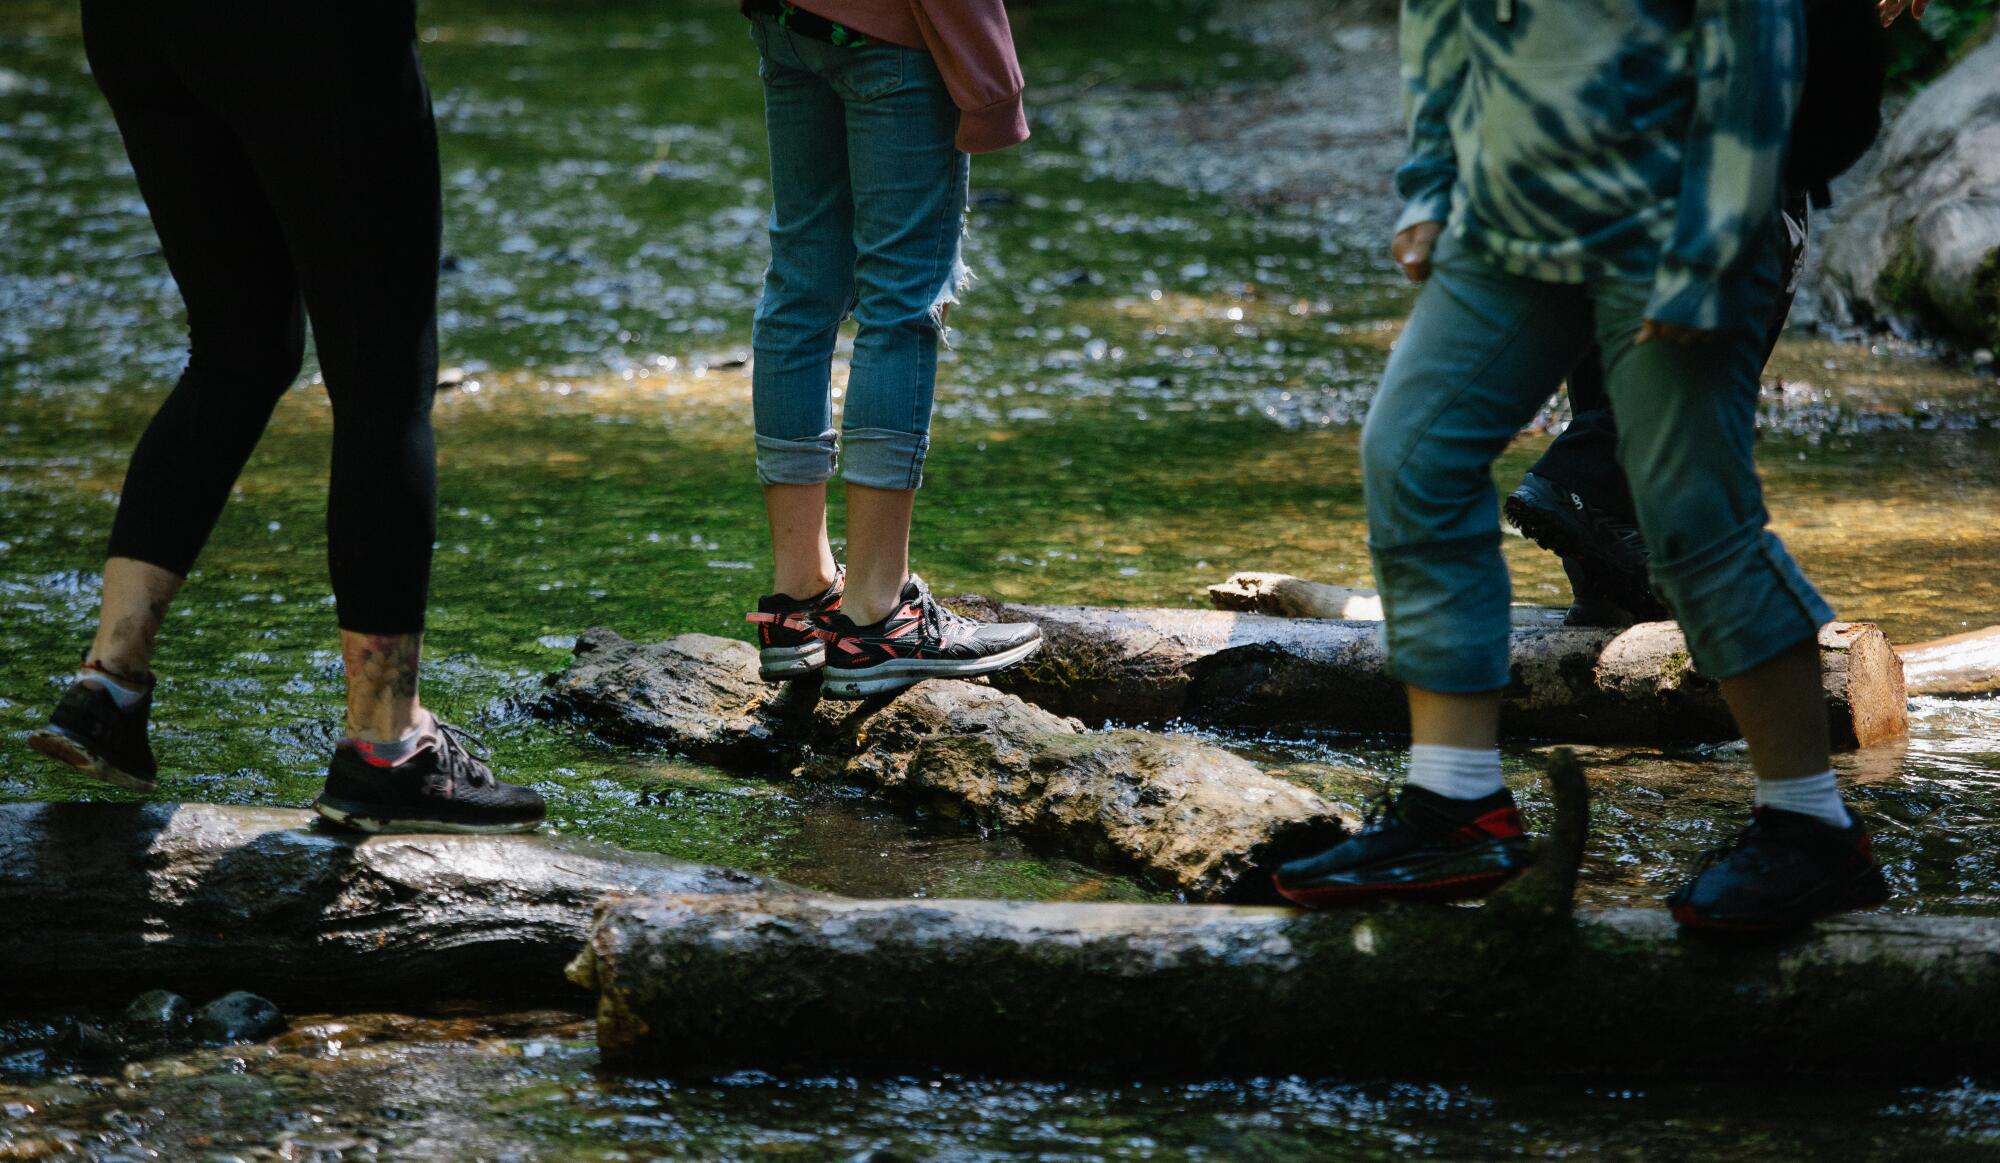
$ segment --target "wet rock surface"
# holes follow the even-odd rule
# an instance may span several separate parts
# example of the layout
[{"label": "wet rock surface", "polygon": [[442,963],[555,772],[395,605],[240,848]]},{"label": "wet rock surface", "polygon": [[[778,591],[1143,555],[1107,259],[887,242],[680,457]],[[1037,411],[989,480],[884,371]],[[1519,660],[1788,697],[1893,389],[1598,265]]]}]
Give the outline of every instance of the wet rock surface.
[{"label": "wet rock surface", "polygon": [[572,716],[607,737],[671,748],[691,757],[769,775],[796,774],[861,784],[982,825],[1020,831],[1078,859],[1135,871],[1143,880],[1202,901],[1268,894],[1260,867],[1334,841],[1347,826],[1340,813],[1318,796],[1217,747],[1196,741],[1135,731],[1098,732],[987,686],[959,681],[928,681],[889,698],[853,703],[819,700],[809,684],[770,687],[756,680],[756,651],[748,643],[693,635],[645,646],[598,628],[578,637],[572,667],[551,679],[546,713]]},{"label": "wet rock surface", "polygon": [[193,1013],[190,1032],[199,1040],[214,1044],[227,1044],[260,1040],[284,1025],[284,1015],[273,1002],[256,994],[245,991],[235,991],[214,999]]},{"label": "wet rock surface", "polygon": [[1979,347],[2000,343],[2000,185],[2000,37],[1994,37],[1917,95],[1884,133],[1875,167],[1862,189],[1842,206],[1840,224],[1827,235],[1822,273],[1823,292],[1836,310],[1864,321],[1888,320],[1906,331],[1940,331]]}]

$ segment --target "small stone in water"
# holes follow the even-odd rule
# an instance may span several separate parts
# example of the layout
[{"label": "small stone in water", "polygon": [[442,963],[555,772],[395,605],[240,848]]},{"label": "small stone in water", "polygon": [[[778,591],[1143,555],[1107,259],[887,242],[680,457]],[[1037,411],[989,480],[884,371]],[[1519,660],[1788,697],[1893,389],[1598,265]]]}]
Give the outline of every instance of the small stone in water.
[{"label": "small stone in water", "polygon": [[189,1004],[183,996],[166,990],[152,990],[140,995],[129,1004],[124,1013],[125,1020],[137,1024],[163,1026],[178,1024],[188,1015]]},{"label": "small stone in water", "polygon": [[200,1040],[218,1043],[232,1043],[258,1040],[277,1029],[283,1023],[283,1016],[275,1004],[257,995],[243,991],[235,991],[205,1004],[195,1015],[194,1032]]}]

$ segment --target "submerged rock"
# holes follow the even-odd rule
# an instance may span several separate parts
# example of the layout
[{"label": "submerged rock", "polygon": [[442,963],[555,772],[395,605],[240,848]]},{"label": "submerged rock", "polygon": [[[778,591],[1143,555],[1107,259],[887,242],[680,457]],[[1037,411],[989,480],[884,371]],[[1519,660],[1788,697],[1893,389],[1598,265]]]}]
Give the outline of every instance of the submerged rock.
[{"label": "submerged rock", "polygon": [[228,1043],[258,1041],[279,1029],[284,1023],[283,1014],[274,1003],[258,995],[245,991],[234,991],[203,1005],[194,1015],[193,1032],[199,1040],[216,1043]]},{"label": "submerged rock", "polygon": [[181,995],[165,990],[152,990],[140,995],[129,1004],[124,1012],[125,1021],[141,1026],[164,1027],[177,1025],[187,1019],[189,1012],[189,1003]]}]

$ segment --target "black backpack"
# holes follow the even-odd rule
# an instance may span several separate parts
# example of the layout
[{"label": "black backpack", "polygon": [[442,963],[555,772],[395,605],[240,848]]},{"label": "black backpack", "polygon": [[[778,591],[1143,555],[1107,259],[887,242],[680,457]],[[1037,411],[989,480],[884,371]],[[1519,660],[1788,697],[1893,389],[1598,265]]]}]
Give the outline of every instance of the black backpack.
[{"label": "black backpack", "polygon": [[1807,36],[1806,77],[1789,144],[1786,178],[1788,189],[1810,193],[1814,205],[1823,208],[1830,204],[1829,182],[1854,164],[1870,147],[1882,130],[1881,106],[1887,67],[1887,39],[1877,14],[1876,0],[1803,0]]}]

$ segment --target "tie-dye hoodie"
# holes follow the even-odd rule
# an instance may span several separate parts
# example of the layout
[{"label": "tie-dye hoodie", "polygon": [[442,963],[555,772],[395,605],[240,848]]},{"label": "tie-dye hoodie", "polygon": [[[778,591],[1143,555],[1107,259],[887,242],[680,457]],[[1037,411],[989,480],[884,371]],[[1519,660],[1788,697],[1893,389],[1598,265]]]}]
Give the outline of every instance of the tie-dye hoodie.
[{"label": "tie-dye hoodie", "polygon": [[1726,314],[1719,287],[1775,213],[1790,124],[1803,78],[1804,31],[1800,0],[1403,0],[1401,39],[1410,158],[1396,173],[1397,190],[1407,205],[1397,227],[1438,220],[1466,247],[1511,274],[1566,284],[1607,277],[1652,281],[1649,318],[1712,330]]}]

